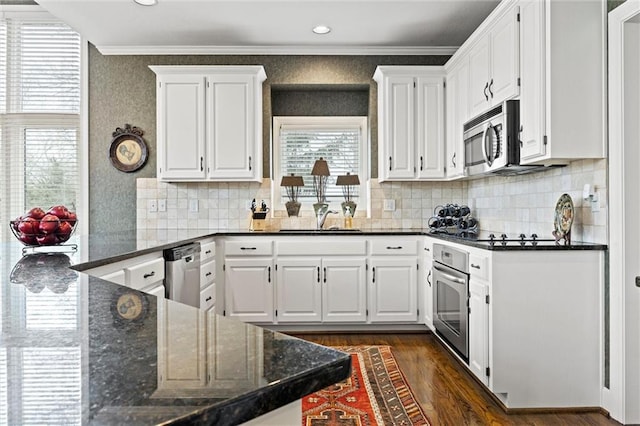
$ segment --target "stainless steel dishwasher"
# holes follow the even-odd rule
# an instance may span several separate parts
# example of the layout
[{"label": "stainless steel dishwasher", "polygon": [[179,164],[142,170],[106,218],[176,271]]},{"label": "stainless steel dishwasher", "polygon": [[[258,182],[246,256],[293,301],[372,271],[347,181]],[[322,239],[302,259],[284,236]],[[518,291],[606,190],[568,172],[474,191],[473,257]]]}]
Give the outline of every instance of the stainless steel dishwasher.
[{"label": "stainless steel dishwasher", "polygon": [[200,302],[200,252],[201,248],[199,243],[192,243],[186,245],[164,250],[165,268],[165,281],[167,298],[179,302],[199,308]]}]

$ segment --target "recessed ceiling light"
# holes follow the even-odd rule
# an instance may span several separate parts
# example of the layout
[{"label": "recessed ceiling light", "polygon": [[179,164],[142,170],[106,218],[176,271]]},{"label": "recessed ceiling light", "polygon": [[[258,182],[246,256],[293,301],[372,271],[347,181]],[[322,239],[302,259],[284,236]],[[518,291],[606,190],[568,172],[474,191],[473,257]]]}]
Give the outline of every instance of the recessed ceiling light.
[{"label": "recessed ceiling light", "polygon": [[331,28],[327,26],[323,25],[319,25],[315,27],[314,27],[312,31],[317,34],[326,34],[330,32],[331,30]]},{"label": "recessed ceiling light", "polygon": [[147,6],[152,6],[156,4],[157,4],[157,0],[134,0],[134,2],[140,5]]}]

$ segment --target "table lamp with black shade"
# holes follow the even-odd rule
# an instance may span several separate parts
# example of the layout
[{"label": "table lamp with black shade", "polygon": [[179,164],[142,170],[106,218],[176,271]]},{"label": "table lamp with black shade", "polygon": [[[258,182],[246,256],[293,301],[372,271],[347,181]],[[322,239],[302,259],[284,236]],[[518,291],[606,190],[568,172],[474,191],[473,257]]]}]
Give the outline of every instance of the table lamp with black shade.
[{"label": "table lamp with black shade", "polygon": [[300,188],[304,186],[304,182],[302,176],[296,176],[292,173],[292,174],[287,176],[283,176],[281,182],[280,186],[285,188],[288,200],[285,204],[287,211],[289,217],[294,216],[298,216],[301,204],[298,199]]},{"label": "table lamp with black shade", "polygon": [[311,174],[313,177],[313,181],[314,191],[316,195],[317,202],[313,206],[315,215],[318,216],[318,211],[325,210],[329,207],[326,201],[326,188],[328,176],[330,176],[329,168],[327,162],[321,157],[317,160],[316,160],[312,169]]},{"label": "table lamp with black shade", "polygon": [[352,175],[348,171],[346,175],[337,176],[336,185],[341,186],[343,192],[344,200],[341,204],[343,213],[346,215],[347,208],[348,206],[351,216],[354,216],[357,205],[353,200],[353,196],[355,195],[356,187],[360,185],[359,178],[357,174]]}]

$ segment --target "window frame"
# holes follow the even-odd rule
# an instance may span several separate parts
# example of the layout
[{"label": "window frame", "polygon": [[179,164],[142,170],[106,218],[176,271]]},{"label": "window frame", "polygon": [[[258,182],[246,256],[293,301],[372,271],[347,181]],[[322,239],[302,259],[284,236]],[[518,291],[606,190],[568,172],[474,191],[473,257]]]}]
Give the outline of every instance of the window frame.
[{"label": "window frame", "polygon": [[[322,128],[359,127],[360,131],[359,156],[359,169],[357,173],[360,181],[358,197],[356,201],[357,205],[356,216],[370,215],[369,200],[369,146],[368,117],[364,116],[273,116],[272,137],[273,141],[272,148],[271,193],[272,205],[271,214],[274,218],[277,212],[283,212],[286,218],[286,208],[282,198],[287,196],[280,185],[282,177],[282,165],[280,160],[281,146],[281,139],[280,130],[282,126],[305,126]],[[301,199],[300,215],[313,215],[313,202]],[[341,211],[340,203],[345,200],[342,198],[338,200],[328,200],[329,209]],[[332,167],[329,165],[330,173]]]}]

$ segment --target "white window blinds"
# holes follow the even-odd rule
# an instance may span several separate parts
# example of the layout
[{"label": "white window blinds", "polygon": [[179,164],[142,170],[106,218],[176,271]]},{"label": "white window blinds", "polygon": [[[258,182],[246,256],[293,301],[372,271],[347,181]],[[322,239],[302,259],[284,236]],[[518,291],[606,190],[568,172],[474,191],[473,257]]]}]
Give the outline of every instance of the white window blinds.
[{"label": "white window blinds", "polygon": [[[336,117],[322,117],[326,123],[294,124],[281,124],[279,131],[279,161],[280,169],[275,176],[278,184],[281,176],[293,174],[304,177],[305,187],[300,189],[300,201],[315,201],[315,195],[313,191],[313,178],[310,173],[316,160],[322,157],[327,161],[330,172],[327,182],[326,198],[328,202],[343,200],[342,188],[336,185],[337,176],[349,173],[362,175],[363,130],[361,124],[344,124],[339,122],[331,123]],[[355,188],[354,200],[358,200],[360,192],[359,188]],[[312,121],[317,121],[319,117],[308,117]]]},{"label": "white window blinds", "polygon": [[[54,20],[15,18],[0,18],[0,223],[6,224],[29,208],[38,206],[46,209],[57,204],[64,204],[75,211],[80,183],[79,178],[78,150],[80,117],[80,36],[66,25]],[[0,237],[9,230],[1,226]]]}]

